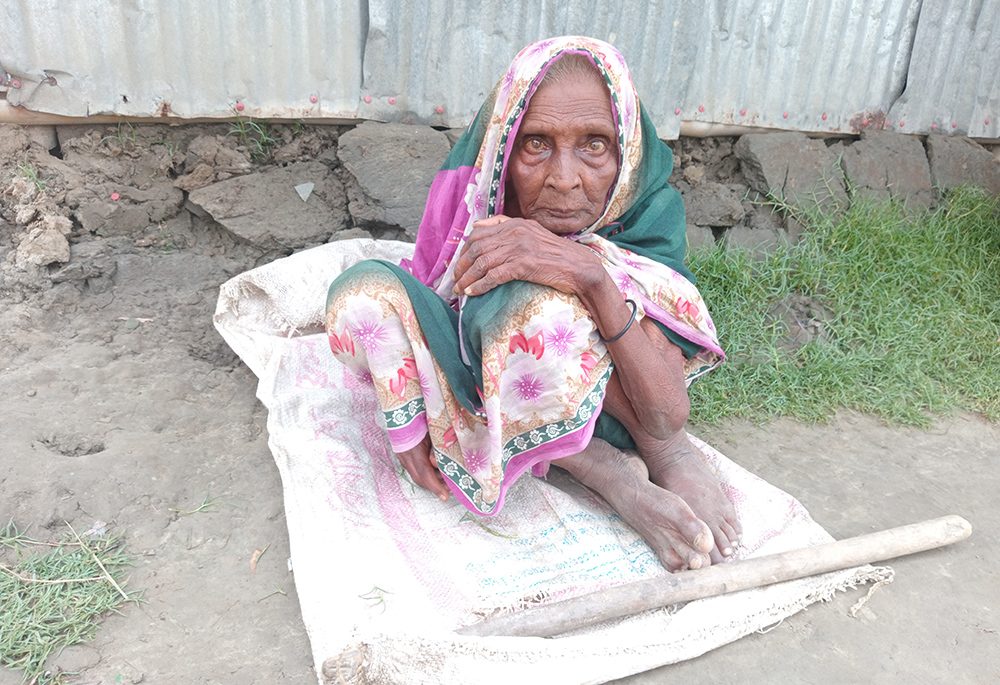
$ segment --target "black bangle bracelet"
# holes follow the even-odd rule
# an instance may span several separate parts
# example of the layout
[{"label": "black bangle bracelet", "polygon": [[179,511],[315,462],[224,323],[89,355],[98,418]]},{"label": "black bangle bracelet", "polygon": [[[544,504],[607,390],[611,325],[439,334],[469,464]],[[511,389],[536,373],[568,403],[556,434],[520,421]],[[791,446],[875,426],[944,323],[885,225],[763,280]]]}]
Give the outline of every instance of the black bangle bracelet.
[{"label": "black bangle bracelet", "polygon": [[616,335],[610,338],[606,339],[601,336],[599,330],[598,333],[601,340],[605,344],[617,341],[619,339],[629,330],[635,319],[637,311],[637,303],[631,299],[625,299],[627,304],[631,305],[631,316],[628,322],[622,330]]}]

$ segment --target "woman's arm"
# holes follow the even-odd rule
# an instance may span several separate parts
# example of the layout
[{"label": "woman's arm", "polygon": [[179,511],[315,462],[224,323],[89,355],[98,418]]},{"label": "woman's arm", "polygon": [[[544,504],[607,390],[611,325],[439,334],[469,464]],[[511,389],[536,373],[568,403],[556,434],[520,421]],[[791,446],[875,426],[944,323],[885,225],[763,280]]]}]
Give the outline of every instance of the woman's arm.
[{"label": "woman's arm", "polygon": [[[533,221],[500,216],[479,222],[467,241],[454,270],[455,294],[480,295],[508,281],[523,280],[545,285],[579,297],[595,322],[602,337],[608,339],[617,335],[629,321],[631,310],[595,252],[585,246],[552,233]],[[683,356],[679,348],[668,341],[651,320],[633,323],[621,338],[606,345],[615,363],[617,377],[639,422],[653,438],[667,439],[683,428],[688,417],[689,403],[684,379]]]},{"label": "woman's arm", "polygon": [[[684,358],[680,349],[666,338],[651,319],[644,318],[637,323],[633,323],[621,338],[605,344],[614,361],[616,375],[639,423],[654,438],[665,440],[682,430],[688,418],[690,407],[684,375]],[[604,281],[577,294],[595,321],[603,338],[613,338],[628,324],[632,309],[624,300],[620,292],[602,266]]]}]

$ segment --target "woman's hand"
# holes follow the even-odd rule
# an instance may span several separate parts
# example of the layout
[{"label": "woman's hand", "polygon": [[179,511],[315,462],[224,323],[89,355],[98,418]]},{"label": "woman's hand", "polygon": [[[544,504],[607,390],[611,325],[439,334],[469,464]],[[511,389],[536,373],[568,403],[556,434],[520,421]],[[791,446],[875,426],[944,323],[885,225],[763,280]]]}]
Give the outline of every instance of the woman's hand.
[{"label": "woman's hand", "polygon": [[450,495],[450,491],[443,478],[432,455],[433,450],[429,436],[425,435],[422,441],[409,450],[396,453],[398,458],[406,471],[415,484],[433,492],[441,501],[447,501]]},{"label": "woman's hand", "polygon": [[569,294],[579,295],[599,283],[604,277],[604,270],[599,257],[591,250],[571,240],[555,235],[534,221],[498,215],[476,222],[454,268],[455,293],[473,296],[481,295],[506,282],[520,280],[548,286]]},{"label": "woman's hand", "polygon": [[[632,311],[595,252],[580,244],[552,233],[534,221],[498,215],[475,223],[454,270],[455,294],[480,295],[508,281],[521,280],[548,286],[578,297],[594,321],[601,336],[607,339],[626,328]],[[679,349],[667,340],[651,320],[643,319],[607,346],[615,364],[615,372],[638,422],[656,439],[668,439],[682,428],[688,417],[689,405],[683,375],[683,356]]]}]

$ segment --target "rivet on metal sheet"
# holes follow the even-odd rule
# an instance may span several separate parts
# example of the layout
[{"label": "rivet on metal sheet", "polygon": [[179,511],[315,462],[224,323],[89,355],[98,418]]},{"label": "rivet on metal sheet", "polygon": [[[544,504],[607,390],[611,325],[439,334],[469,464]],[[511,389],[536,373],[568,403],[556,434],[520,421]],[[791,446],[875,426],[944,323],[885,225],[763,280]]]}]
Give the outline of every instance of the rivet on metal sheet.
[{"label": "rivet on metal sheet", "polygon": [[786,119],[788,118],[788,112],[783,112],[782,116]]},{"label": "rivet on metal sheet", "polygon": [[989,119],[986,119],[984,123],[986,124],[984,125],[989,125],[990,121]]},{"label": "rivet on metal sheet", "polygon": [[318,102],[318,96],[314,94],[309,97],[310,102],[314,104]]},{"label": "rivet on metal sheet", "polygon": [[238,111],[243,111],[244,109],[244,104],[241,102],[237,101],[235,105],[235,109]]},{"label": "rivet on metal sheet", "polygon": [[436,111],[437,114],[442,114],[444,113],[444,109],[442,106],[438,106],[435,111]]},{"label": "rivet on metal sheet", "polygon": [[50,85],[55,86],[57,85],[57,81],[55,77],[53,76],[49,76],[47,80],[47,81]]},{"label": "rivet on metal sheet", "polygon": [[363,99],[366,104],[370,104],[372,100],[372,99],[370,95],[365,95]]},{"label": "rivet on metal sheet", "polygon": [[862,126],[867,126],[868,124],[868,119],[862,119]]},{"label": "rivet on metal sheet", "polygon": [[674,111],[675,116],[676,115],[679,115],[681,111],[681,109],[680,108],[676,108]]},{"label": "rivet on metal sheet", "polygon": [[746,114],[746,109],[741,109],[740,112],[741,116],[745,116]]},{"label": "rivet on metal sheet", "polygon": [[396,103],[396,98],[394,97],[390,97],[388,100],[388,104],[393,105],[397,104]]},{"label": "rivet on metal sheet", "polygon": [[700,105],[698,109],[699,112],[704,112],[705,110],[704,106],[702,105]]},{"label": "rivet on metal sheet", "polygon": [[822,120],[827,120],[827,115],[828,114],[824,113],[822,115]]},{"label": "rivet on metal sheet", "polygon": [[899,125],[901,128],[905,126],[905,121],[901,120],[899,124]]},{"label": "rivet on metal sheet", "polygon": [[952,129],[957,128],[957,122],[953,122],[952,125]]},{"label": "rivet on metal sheet", "polygon": [[111,197],[111,200],[115,201],[119,200],[120,196],[119,193],[112,193],[110,197]]},{"label": "rivet on metal sheet", "polygon": [[17,89],[21,87],[21,82],[17,79],[15,79],[11,81],[11,88]]},{"label": "rivet on metal sheet", "polygon": [[937,124],[932,124],[931,127],[932,130],[936,130],[937,128]]}]

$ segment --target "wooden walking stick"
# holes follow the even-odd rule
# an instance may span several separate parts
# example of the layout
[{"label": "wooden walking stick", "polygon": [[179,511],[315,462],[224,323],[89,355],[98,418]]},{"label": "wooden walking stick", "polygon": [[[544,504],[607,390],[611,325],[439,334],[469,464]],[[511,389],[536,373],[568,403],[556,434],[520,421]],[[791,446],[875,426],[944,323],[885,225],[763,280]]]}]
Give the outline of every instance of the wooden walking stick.
[{"label": "wooden walking stick", "polygon": [[944,517],[812,547],[688,571],[614,587],[551,604],[493,617],[457,630],[459,634],[481,636],[499,635],[548,637],[588,626],[599,622],[670,605],[876,562],[948,545],[966,538],[971,534],[971,525],[958,515]]}]

